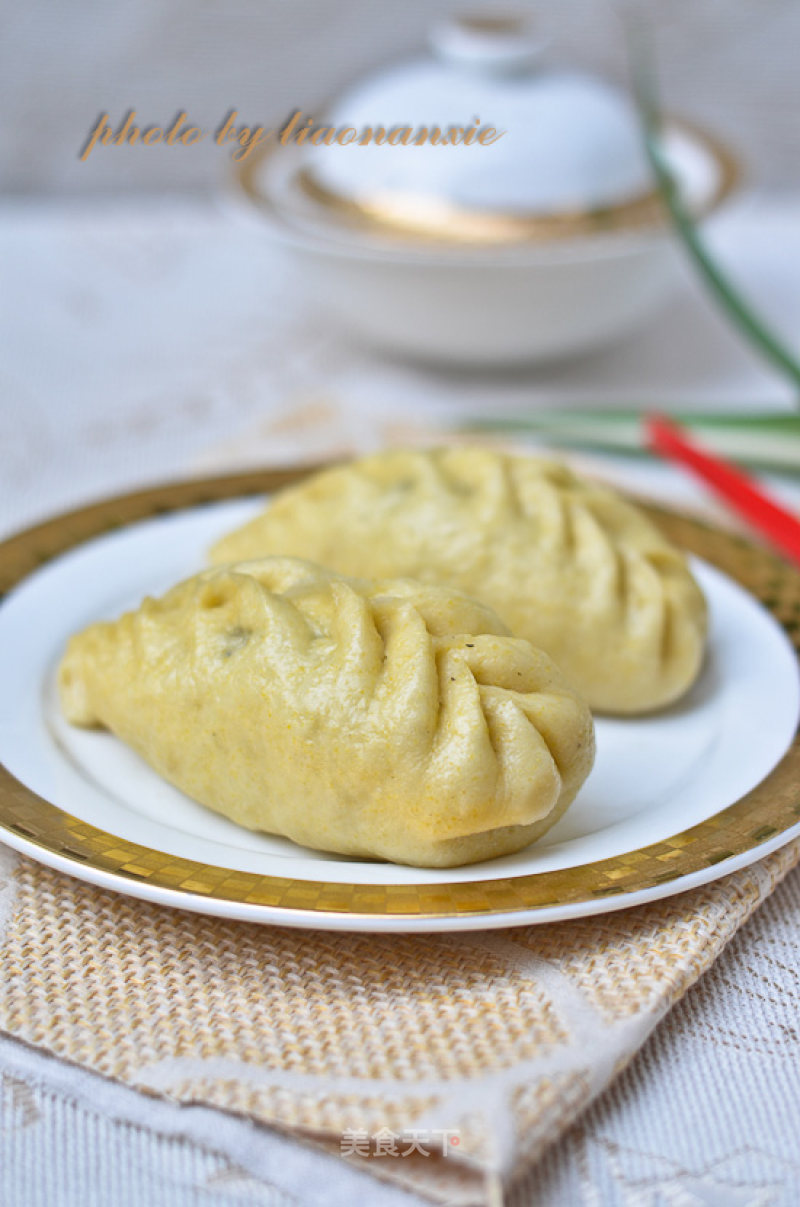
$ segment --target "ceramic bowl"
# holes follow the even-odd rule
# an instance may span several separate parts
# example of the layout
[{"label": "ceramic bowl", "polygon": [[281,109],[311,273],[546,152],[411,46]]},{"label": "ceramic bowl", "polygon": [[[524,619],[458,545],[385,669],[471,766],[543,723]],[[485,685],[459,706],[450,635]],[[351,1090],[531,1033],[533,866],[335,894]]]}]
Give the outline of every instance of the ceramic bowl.
[{"label": "ceramic bowl", "polygon": [[[485,228],[462,229],[454,239],[441,229],[425,234],[403,223],[401,213],[379,222],[356,207],[321,205],[303,178],[305,160],[281,147],[260,157],[255,154],[236,166],[235,196],[259,219],[261,228],[286,250],[297,266],[296,280],[312,299],[329,309],[332,321],[388,351],[421,360],[459,365],[513,365],[554,360],[595,349],[626,334],[651,316],[677,282],[681,254],[654,197],[644,197],[599,211],[509,220],[505,214],[481,216],[490,222],[491,239],[485,238]],[[688,126],[673,124],[664,132],[664,148],[685,200],[697,219],[713,213],[735,186],[737,171],[729,155],[706,135]],[[436,216],[447,227],[444,210]]]}]

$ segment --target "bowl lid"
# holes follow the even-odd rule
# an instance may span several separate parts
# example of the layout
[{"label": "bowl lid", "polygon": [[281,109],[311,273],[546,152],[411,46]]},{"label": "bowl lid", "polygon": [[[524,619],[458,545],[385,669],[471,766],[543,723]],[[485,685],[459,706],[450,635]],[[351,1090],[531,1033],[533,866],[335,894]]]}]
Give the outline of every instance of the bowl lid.
[{"label": "bowl lid", "polygon": [[[518,254],[525,247],[539,256],[548,245],[630,235],[639,237],[663,228],[665,214],[647,163],[638,116],[630,98],[618,87],[583,73],[545,68],[543,43],[522,20],[470,19],[440,23],[430,34],[432,53],[379,73],[350,89],[320,122],[302,116],[302,137],[274,140],[235,165],[235,188],[290,240],[348,254],[361,251],[402,256]],[[732,190],[740,176],[737,162],[715,139],[683,122],[665,122],[661,145],[685,205],[696,219],[712,211]]]},{"label": "bowl lid", "polygon": [[653,192],[635,109],[625,92],[606,81],[573,71],[548,69],[543,62],[545,47],[523,20],[483,20],[472,18],[448,21],[436,26],[429,37],[432,53],[397,65],[355,85],[331,107],[322,124],[336,132],[329,143],[303,147],[301,175],[305,188],[320,204],[357,206],[374,214],[410,212],[424,225],[424,217],[456,212],[466,216],[540,217],[593,212],[640,200]]}]

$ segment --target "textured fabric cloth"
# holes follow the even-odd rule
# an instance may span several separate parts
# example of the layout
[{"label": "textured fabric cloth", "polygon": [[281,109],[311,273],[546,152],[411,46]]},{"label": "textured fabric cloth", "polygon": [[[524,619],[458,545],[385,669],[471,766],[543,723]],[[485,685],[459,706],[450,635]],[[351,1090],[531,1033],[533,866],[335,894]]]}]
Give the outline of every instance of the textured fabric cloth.
[{"label": "textured fabric cloth", "polygon": [[800,870],[795,869],[764,903],[696,986],[673,1007],[636,1059],[519,1185],[508,1207],[697,1207],[793,1207],[800,1199],[800,1148],[796,1133],[800,1113],[800,1033],[797,1026],[800,1003]]},{"label": "textured fabric cloth", "polygon": [[798,841],[755,865],[704,888],[638,909],[551,926],[445,936],[349,935],[245,925],[169,910],[96,889],[25,859],[8,860],[3,888],[4,932],[0,945],[0,1029],[54,1054],[134,1087],[231,1111],[329,1139],[345,1155],[368,1162],[377,1171],[447,1202],[499,1201],[500,1186],[523,1173],[632,1057],[666,1010],[713,961],[727,940],[800,857]]},{"label": "textured fabric cloth", "polygon": [[[800,1169],[796,1125],[800,1112],[798,1009],[800,1002],[800,867],[787,876],[695,986],[676,1003],[631,1064],[508,1194],[506,1207],[794,1207],[800,1198]],[[213,1110],[161,1102],[47,1056],[18,1042],[0,1039],[0,1202],[21,1207],[157,1207],[229,1207],[242,1202],[269,1207],[341,1207],[364,1199],[373,1207],[422,1207],[418,1194],[396,1190],[354,1167],[354,1161],[314,1155],[308,1146],[245,1119]]]},{"label": "textured fabric cloth", "polygon": [[242,1203],[268,1207],[337,1207],[364,1199],[373,1207],[416,1207],[418,1199],[397,1188],[376,1182],[368,1173],[252,1122],[212,1110],[171,1105],[48,1057],[37,1050],[0,1038],[0,1202],[5,1207],[138,1207],[234,1207]]}]

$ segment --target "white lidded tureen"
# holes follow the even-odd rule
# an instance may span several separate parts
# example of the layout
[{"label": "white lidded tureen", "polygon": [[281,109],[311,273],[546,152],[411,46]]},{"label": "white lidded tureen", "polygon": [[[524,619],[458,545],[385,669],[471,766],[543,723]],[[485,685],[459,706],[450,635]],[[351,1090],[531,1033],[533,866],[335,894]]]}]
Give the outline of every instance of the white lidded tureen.
[{"label": "white lidded tureen", "polygon": [[[638,115],[626,92],[602,79],[546,65],[546,48],[524,20],[466,18],[441,24],[432,31],[428,54],[393,66],[353,86],[321,117],[298,114],[283,142],[239,164],[239,187],[270,221],[273,230],[302,262],[303,275],[318,297],[327,295],[338,317],[382,346],[426,359],[464,363],[517,363],[558,357],[605,343],[647,315],[668,292],[676,257],[647,162]],[[685,126],[671,124],[664,135],[667,154],[686,201],[698,217],[710,212],[730,190],[735,175],[729,158],[708,138]]]}]

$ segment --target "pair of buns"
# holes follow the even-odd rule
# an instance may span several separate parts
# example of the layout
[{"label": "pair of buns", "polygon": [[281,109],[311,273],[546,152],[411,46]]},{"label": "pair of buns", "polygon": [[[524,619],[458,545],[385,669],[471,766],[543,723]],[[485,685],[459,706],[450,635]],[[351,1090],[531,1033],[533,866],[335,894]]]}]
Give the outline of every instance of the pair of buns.
[{"label": "pair of buns", "polygon": [[589,707],[630,714],[659,707],[684,692],[699,670],[705,634],[705,605],[683,559],[638,511],[609,490],[583,481],[559,464],[476,449],[454,449],[423,453],[386,453],[322,473],[278,496],[265,514],[218,544],[211,555],[221,567],[204,572],[114,623],[94,625],[71,640],[59,673],[64,712],[77,725],[106,725],[187,794],[250,828],[284,834],[306,846],[424,866],[452,866],[516,851],[537,838],[559,818],[592,768],[595,738]]}]

